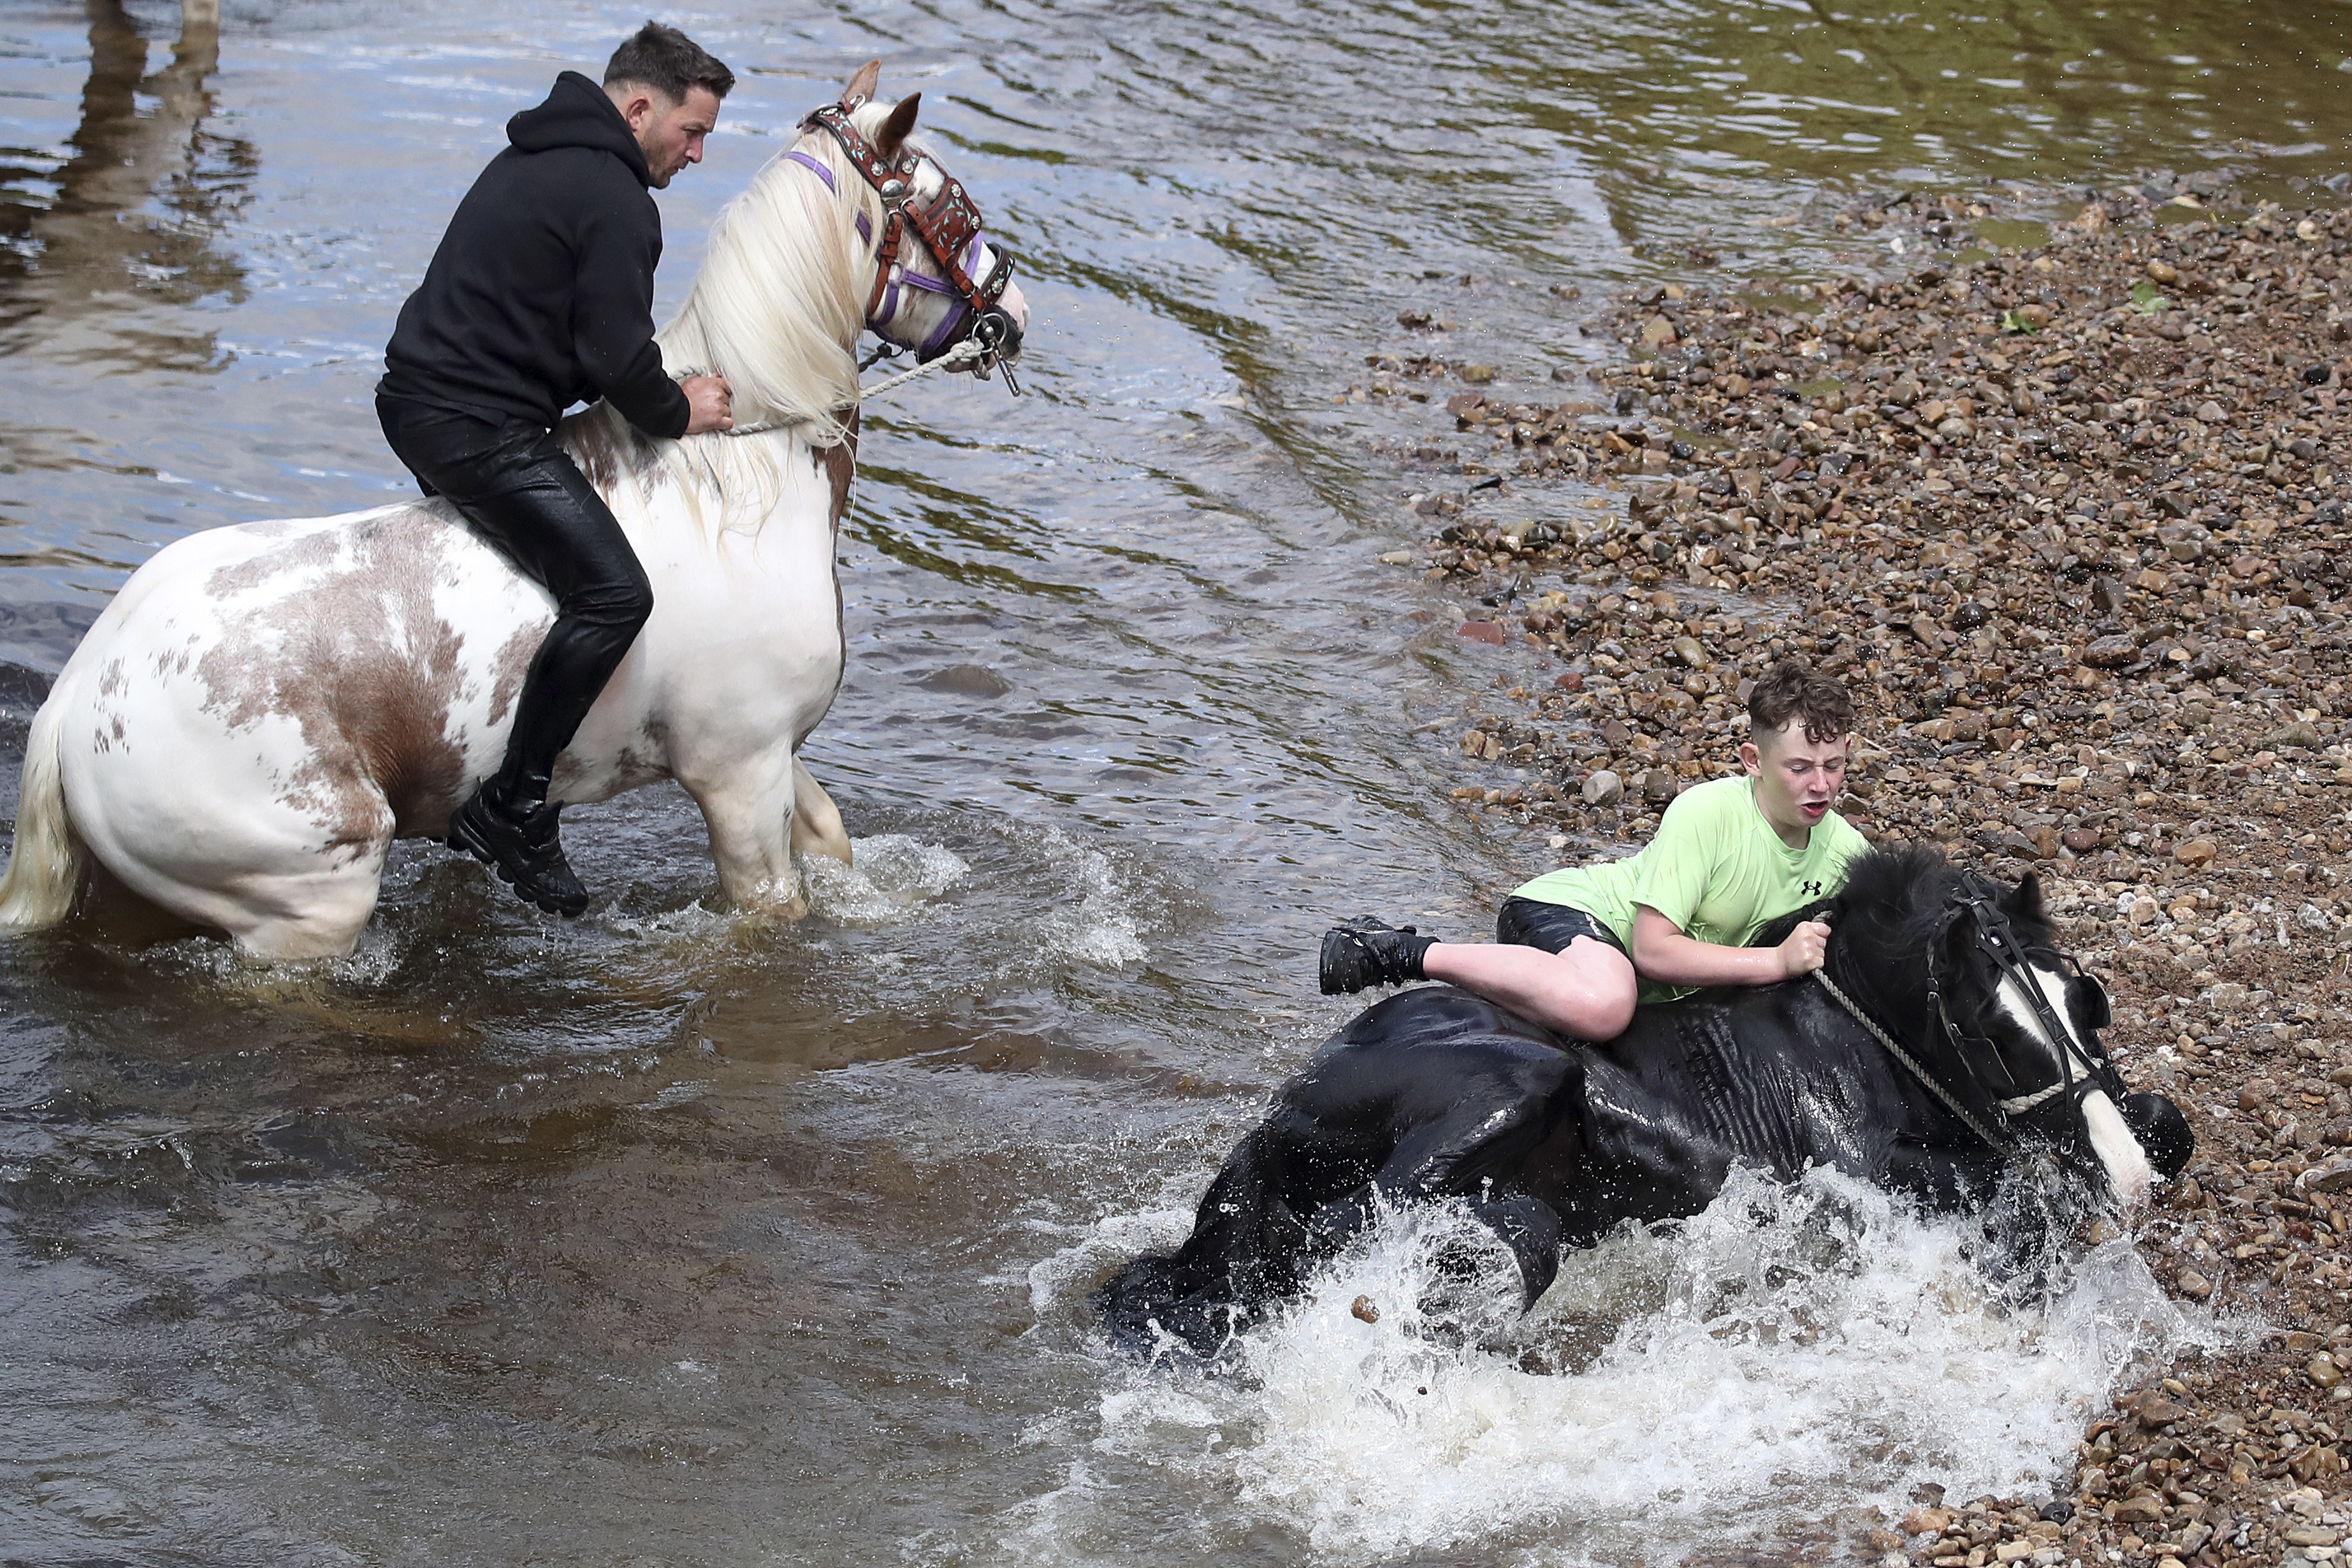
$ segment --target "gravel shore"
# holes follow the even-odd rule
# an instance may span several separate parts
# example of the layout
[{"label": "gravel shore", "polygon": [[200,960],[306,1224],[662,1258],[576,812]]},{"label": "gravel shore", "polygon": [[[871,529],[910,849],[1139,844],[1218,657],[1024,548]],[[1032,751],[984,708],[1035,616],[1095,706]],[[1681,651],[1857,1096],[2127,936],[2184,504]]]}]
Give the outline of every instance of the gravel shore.
[{"label": "gravel shore", "polygon": [[1448,361],[1435,312],[1405,311],[1416,352],[1376,354],[1354,399],[1422,397],[1449,417],[1401,457],[1427,483],[1406,499],[1427,542],[1382,558],[1460,585],[1463,638],[1541,650],[1440,739],[1461,751],[1461,805],[1549,826],[1561,857],[1643,838],[1677,789],[1730,769],[1742,682],[1781,654],[1800,654],[1850,682],[1864,715],[1861,761],[1841,808],[1874,839],[1930,841],[2008,879],[2036,872],[2067,943],[2115,992],[2114,1049],[2127,1078],[2168,1088],[2192,1118],[2200,1155],[2138,1227],[2138,1245],[2168,1290],[2274,1326],[2246,1351],[2156,1370],[2085,1430],[2074,1492],[2054,1499],[1922,1500],[1918,1511],[1855,1544],[1885,1563],[2273,1563],[2331,1561],[2352,1514],[2343,1431],[2352,1412],[2352,1026],[2344,1006],[2352,942],[2352,709],[2344,402],[2352,402],[2352,213],[2241,205],[2223,183],[2153,177],[2138,192],[2084,203],[2034,249],[1968,246],[2009,216],[1997,197],[1863,202],[1836,222],[1876,248],[1959,252],[1904,277],[1654,289],[1596,321],[1628,345],[1622,363],[1523,401],[1487,367]]}]

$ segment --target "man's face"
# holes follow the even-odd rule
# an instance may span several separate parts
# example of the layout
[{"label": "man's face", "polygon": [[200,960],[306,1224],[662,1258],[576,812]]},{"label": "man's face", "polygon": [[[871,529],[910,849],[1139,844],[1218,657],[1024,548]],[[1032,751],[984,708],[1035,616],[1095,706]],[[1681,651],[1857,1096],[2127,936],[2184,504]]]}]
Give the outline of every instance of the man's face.
[{"label": "man's face", "polygon": [[1756,798],[1769,823],[1784,839],[1801,838],[1826,815],[1843,789],[1850,738],[1842,734],[1816,742],[1806,736],[1802,716],[1795,716],[1780,731],[1763,732],[1739,749],[1745,771],[1757,779]]},{"label": "man's face", "polygon": [[704,87],[690,87],[683,101],[674,101],[656,89],[634,85],[618,105],[644,153],[654,187],[662,188],[687,165],[701,162],[705,137],[714,129],[719,108],[719,97]]}]

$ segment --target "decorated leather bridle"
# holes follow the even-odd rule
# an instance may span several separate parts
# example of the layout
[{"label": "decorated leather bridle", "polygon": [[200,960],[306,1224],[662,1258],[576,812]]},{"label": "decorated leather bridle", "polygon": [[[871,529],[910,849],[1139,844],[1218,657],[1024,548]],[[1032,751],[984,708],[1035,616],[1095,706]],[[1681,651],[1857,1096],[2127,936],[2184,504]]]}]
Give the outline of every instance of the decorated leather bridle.
[{"label": "decorated leather bridle", "polygon": [[[980,370],[1002,369],[1009,390],[1019,393],[1010,362],[1019,350],[1019,326],[1001,304],[1012,272],[1012,258],[1000,247],[983,244],[982,216],[959,181],[940,167],[941,186],[929,197],[917,197],[915,182],[924,156],[903,149],[887,158],[850,120],[865,99],[822,106],[804,118],[800,130],[829,133],[883,205],[885,217],[878,244],[864,212],[856,218],[860,237],[871,247],[876,265],[876,279],[865,308],[865,325],[877,332],[896,315],[902,287],[952,297],[960,305],[919,349],[919,363],[928,363],[966,340],[980,345]],[[908,228],[920,240],[943,275],[940,280],[905,268],[902,251]],[[794,149],[783,156],[816,173],[837,195],[834,174],[824,161]],[[991,260],[978,279],[971,271],[984,253]]]}]

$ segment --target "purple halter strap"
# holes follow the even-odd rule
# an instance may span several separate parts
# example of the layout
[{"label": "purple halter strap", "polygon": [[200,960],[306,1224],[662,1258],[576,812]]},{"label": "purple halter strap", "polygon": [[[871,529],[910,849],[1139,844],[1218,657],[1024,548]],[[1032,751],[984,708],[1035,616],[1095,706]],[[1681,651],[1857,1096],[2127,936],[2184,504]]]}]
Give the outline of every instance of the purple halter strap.
[{"label": "purple halter strap", "polygon": [[[785,159],[800,164],[816,174],[832,192],[838,195],[838,187],[833,172],[821,161],[806,153],[794,150],[784,153]],[[869,220],[862,211],[856,217],[856,226],[862,240],[870,247],[872,242],[872,227]]]},{"label": "purple halter strap", "polygon": [[795,150],[787,152],[784,155],[787,160],[797,163],[814,172],[824,181],[829,190],[838,195],[838,187],[832,171],[821,161],[806,153]]}]

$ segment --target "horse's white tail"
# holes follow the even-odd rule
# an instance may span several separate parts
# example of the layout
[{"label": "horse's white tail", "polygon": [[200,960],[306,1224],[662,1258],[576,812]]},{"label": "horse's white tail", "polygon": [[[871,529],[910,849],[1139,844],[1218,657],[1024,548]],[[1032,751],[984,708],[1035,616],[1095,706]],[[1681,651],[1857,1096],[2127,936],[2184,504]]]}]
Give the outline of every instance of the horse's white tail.
[{"label": "horse's white tail", "polygon": [[0,876],[0,930],[28,930],[57,924],[69,913],[81,880],[85,850],[73,832],[67,815],[59,760],[60,686],[41,707],[31,724],[23,767],[13,852],[5,874]]}]

